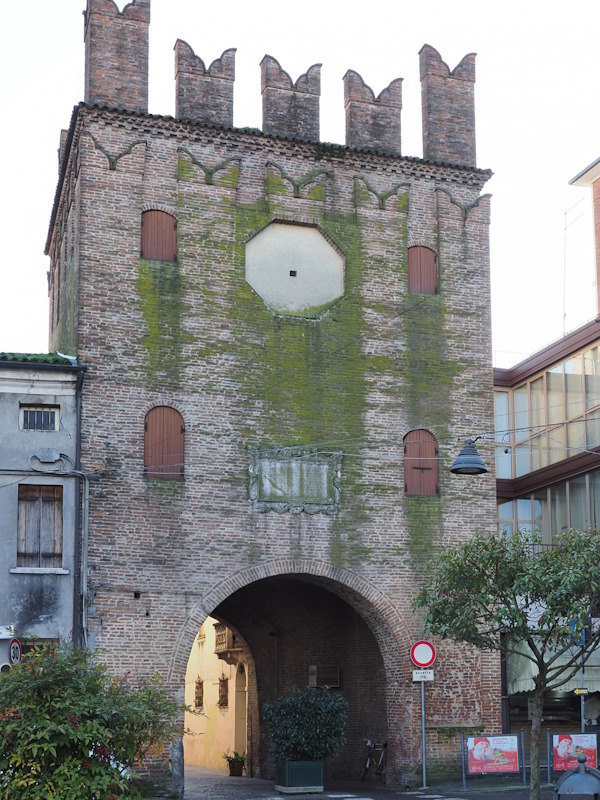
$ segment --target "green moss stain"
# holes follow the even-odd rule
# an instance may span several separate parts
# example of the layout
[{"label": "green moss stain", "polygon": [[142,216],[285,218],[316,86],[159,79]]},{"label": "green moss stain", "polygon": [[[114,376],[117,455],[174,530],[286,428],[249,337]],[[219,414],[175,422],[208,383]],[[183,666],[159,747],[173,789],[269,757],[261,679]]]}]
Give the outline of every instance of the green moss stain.
[{"label": "green moss stain", "polygon": [[446,435],[452,411],[447,400],[452,384],[462,368],[459,363],[449,358],[445,332],[445,305],[441,295],[405,294],[402,305],[402,314],[405,320],[406,348],[403,355],[405,383],[405,394],[409,415],[410,428],[433,427],[441,437]]},{"label": "green moss stain", "polygon": [[239,166],[237,163],[224,169],[219,175],[219,185],[226,188],[237,189],[239,181]]},{"label": "green moss stain", "polygon": [[307,193],[309,199],[316,201],[323,202],[325,201],[326,193],[326,188],[324,182],[317,182],[310,186]]},{"label": "green moss stain", "polygon": [[430,560],[436,549],[436,543],[439,539],[442,522],[442,503],[439,497],[404,496],[404,508],[408,531],[408,544],[409,556],[413,564],[422,564]]},{"label": "green moss stain", "polygon": [[[404,320],[406,347],[400,357],[403,377],[403,401],[407,410],[410,429],[424,428],[433,431],[439,439],[448,437],[452,408],[448,400],[454,381],[464,368],[463,364],[451,358],[446,329],[446,307],[442,294],[430,295],[415,293],[406,293],[401,304],[401,313]],[[430,497],[405,497],[405,515],[407,526],[409,555],[413,563],[422,564],[429,560],[442,526],[442,499]]]},{"label": "green moss stain", "polygon": [[407,191],[403,191],[405,192],[400,192],[393,202],[393,206],[395,211],[399,213],[408,213],[409,201],[409,195]]},{"label": "green moss stain", "polygon": [[[321,228],[345,256],[345,296],[328,308],[313,309],[303,317],[275,315],[243,279],[236,283],[231,303],[236,315],[237,380],[244,403],[246,422],[245,439],[248,444],[267,447],[290,446],[314,446],[329,450],[344,450],[346,442],[366,444],[368,436],[364,421],[367,392],[366,374],[374,369],[373,361],[362,354],[362,339],[365,327],[360,289],[363,282],[363,269],[360,232],[355,215],[323,214]],[[341,507],[334,519],[330,551],[331,562],[341,565],[366,560],[370,553],[359,537],[364,514],[360,498],[366,491],[362,484],[360,459],[348,458],[344,460]],[[270,221],[264,205],[237,207],[237,260],[243,277],[246,240]]]},{"label": "green moss stain", "polygon": [[176,262],[151,261],[140,259],[138,267],[138,290],[140,299],[139,303],[144,322],[142,342],[146,352],[146,371],[149,384],[157,386],[179,386],[182,364],[182,345],[193,338],[184,332],[182,323],[187,307],[184,301],[185,287]]},{"label": "green moss stain", "polygon": [[178,164],[177,177],[179,181],[194,180],[196,179],[196,169],[188,158],[181,154],[179,155]]},{"label": "green moss stain", "polygon": [[283,180],[280,174],[276,174],[271,170],[267,173],[266,188],[267,195],[285,195],[289,189],[289,184]]},{"label": "green moss stain", "polygon": [[[221,393],[222,382],[211,384],[212,364],[227,363],[236,400],[237,426],[242,444],[268,448],[297,446],[343,451],[341,501],[330,528],[329,557],[336,567],[406,558],[406,548],[400,545],[397,553],[372,551],[364,538],[380,500],[399,488],[385,477],[366,470],[363,459],[379,441],[368,426],[369,396],[373,387],[406,412],[409,428],[429,428],[441,438],[447,435],[451,412],[447,399],[454,380],[465,366],[450,358],[446,330],[446,309],[443,297],[404,293],[388,302],[362,294],[363,287],[399,271],[406,273],[406,214],[409,194],[401,188],[385,204],[397,214],[366,215],[362,220],[359,205],[373,206],[373,198],[362,181],[355,181],[356,212],[345,214],[322,211],[319,228],[342,253],[345,261],[345,295],[330,306],[310,310],[302,316],[273,314],[245,280],[245,251],[247,242],[272,221],[267,195],[290,194],[290,187],[275,169],[267,173],[264,197],[252,204],[240,204],[235,191],[223,191],[225,172],[220,172],[220,185],[210,194],[198,190],[199,171],[184,158],[179,163],[181,216],[198,223],[186,226],[186,246],[200,269],[188,278],[196,313],[204,316],[212,337],[202,336],[202,352],[193,354],[207,361],[203,391]],[[174,273],[168,286],[160,287],[146,265],[141,279],[150,356],[157,364],[165,342],[180,342],[178,322],[184,314],[182,286]],[[443,498],[400,498],[405,506],[409,557],[420,564],[430,555],[442,525]],[[361,225],[370,225],[369,238],[378,236],[372,225],[381,226],[381,237],[390,240],[389,224],[396,225],[394,251],[366,258]],[[383,355],[365,351],[365,340],[404,339],[405,346]],[[247,473],[242,468],[230,478],[238,490],[247,493]],[[177,378],[172,348],[161,359]],[[317,181],[307,191],[316,200],[325,182]],[[157,311],[160,300],[171,308],[165,319]],[[302,557],[301,538],[292,542],[295,557]],[[245,554],[250,562],[263,557],[252,547]],[[237,175],[230,164],[230,189],[236,185]],[[339,157],[337,151],[324,148],[324,157]],[[210,270],[201,269],[204,257],[212,265]]]}]

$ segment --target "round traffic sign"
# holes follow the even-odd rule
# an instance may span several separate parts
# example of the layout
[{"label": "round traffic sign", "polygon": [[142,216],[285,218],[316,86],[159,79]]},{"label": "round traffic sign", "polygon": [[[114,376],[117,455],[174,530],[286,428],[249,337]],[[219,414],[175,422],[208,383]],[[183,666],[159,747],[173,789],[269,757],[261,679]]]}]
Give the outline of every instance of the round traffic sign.
[{"label": "round traffic sign", "polygon": [[436,652],[434,646],[428,641],[424,640],[420,640],[413,645],[410,652],[410,656],[412,661],[417,667],[426,668],[434,663],[436,656]]},{"label": "round traffic sign", "polygon": [[18,639],[12,638],[9,644],[9,663],[14,666],[20,662],[22,654],[21,645]]}]

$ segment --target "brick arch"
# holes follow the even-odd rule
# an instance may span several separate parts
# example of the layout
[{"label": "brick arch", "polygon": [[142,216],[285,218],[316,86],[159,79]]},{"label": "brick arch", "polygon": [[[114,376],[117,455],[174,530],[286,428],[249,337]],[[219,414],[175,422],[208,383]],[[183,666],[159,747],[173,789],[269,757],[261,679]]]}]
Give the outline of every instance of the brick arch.
[{"label": "brick arch", "polygon": [[407,248],[416,247],[424,247],[428,249],[433,250],[437,255],[437,245],[435,241],[426,240],[421,238],[417,238],[409,237],[407,243]]},{"label": "brick arch", "polygon": [[315,579],[316,583],[343,599],[357,611],[369,627],[379,645],[388,675],[388,680],[399,680],[401,675],[408,672],[408,662],[404,669],[398,670],[398,639],[410,646],[410,631],[404,618],[391,604],[389,599],[373,583],[350,571],[337,568],[326,562],[311,559],[293,560],[281,559],[266,562],[240,570],[218,584],[193,606],[187,619],[177,635],[167,673],[167,680],[172,681],[177,674],[184,676],[191,645],[201,624],[220,604],[236,591],[256,582],[270,577],[301,576]]},{"label": "brick arch", "polygon": [[173,206],[161,203],[151,202],[144,202],[141,207],[141,212],[153,210],[162,211],[168,214],[178,220],[178,210]]},{"label": "brick arch", "polygon": [[145,418],[149,411],[150,411],[154,408],[164,406],[170,407],[178,411],[181,415],[185,423],[189,408],[183,404],[171,398],[166,398],[164,399],[158,399],[147,403],[140,407],[138,416],[138,420],[143,424]]},{"label": "brick arch", "polygon": [[[190,649],[201,625],[225,601],[238,590],[272,577],[287,577],[307,580],[328,591],[347,603],[361,618],[370,631],[379,649],[385,674],[385,696],[382,701],[387,719],[388,737],[388,774],[398,779],[410,759],[415,757],[412,732],[417,728],[419,710],[411,684],[410,647],[414,639],[403,615],[375,585],[352,571],[333,567],[330,563],[314,559],[275,559],[237,571],[215,585],[191,606],[188,616],[177,633],[165,678],[166,683],[174,687],[183,685]],[[234,629],[235,623],[227,619],[223,622]]]}]

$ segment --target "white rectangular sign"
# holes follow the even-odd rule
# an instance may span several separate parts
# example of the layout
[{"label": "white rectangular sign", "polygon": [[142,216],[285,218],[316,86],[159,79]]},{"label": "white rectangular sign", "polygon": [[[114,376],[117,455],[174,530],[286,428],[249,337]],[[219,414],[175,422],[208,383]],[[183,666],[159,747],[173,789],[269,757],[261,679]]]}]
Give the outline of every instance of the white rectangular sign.
[{"label": "white rectangular sign", "polygon": [[421,669],[419,670],[412,670],[412,681],[415,682],[434,681],[434,669]]}]

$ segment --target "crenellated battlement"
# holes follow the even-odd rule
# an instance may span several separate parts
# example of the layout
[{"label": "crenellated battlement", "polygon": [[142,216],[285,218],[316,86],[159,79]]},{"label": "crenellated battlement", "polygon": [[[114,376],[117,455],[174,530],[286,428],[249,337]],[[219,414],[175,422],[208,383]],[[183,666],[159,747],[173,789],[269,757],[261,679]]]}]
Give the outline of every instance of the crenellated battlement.
[{"label": "crenellated battlement", "polygon": [[[86,57],[85,102],[147,113],[148,83],[148,32],[151,0],[134,0],[120,12],[113,0],[89,0],[84,14]],[[423,157],[427,160],[476,167],[474,92],[475,74],[475,54],[470,53],[451,71],[436,49],[426,44],[419,52],[423,127]],[[266,54],[261,62],[262,130],[269,135],[318,142],[320,131],[321,64],[314,64],[294,82],[274,57]],[[229,127],[233,126],[233,105],[236,48],[228,49],[208,67],[187,42],[178,39],[175,45],[176,117],[194,122]],[[357,71],[349,69],[343,77],[347,146],[401,155],[402,78],[395,78],[377,97]]]},{"label": "crenellated battlement", "polygon": [[476,153],[474,101],[475,67],[475,53],[467,54],[455,68],[451,71],[436,49],[427,44],[420,50],[420,75],[422,91],[423,141],[423,154],[425,159],[468,165],[476,165]]},{"label": "crenellated battlement", "polygon": [[120,12],[113,0],[88,0],[84,18],[85,64],[85,101],[90,104],[104,104],[131,110],[146,112],[148,108],[148,49],[150,14],[150,0],[134,0]]},{"label": "crenellated battlement", "polygon": [[370,87],[365,84],[361,76],[353,70],[348,70],[344,77],[344,95],[346,122],[346,144],[352,147],[377,149],[400,155],[401,149],[402,78],[395,79],[376,97]]},{"label": "crenellated battlement", "polygon": [[263,118],[263,132],[276,136],[295,137],[311,141],[319,141],[319,101],[321,88],[320,81],[321,64],[314,64],[294,82],[286,71],[282,69],[278,61],[269,55],[265,55],[260,64]]},{"label": "crenellated battlement", "polygon": [[200,57],[196,56],[193,50],[185,41],[178,39],[175,46],[176,112],[176,117],[198,122],[227,126],[233,126],[233,90],[235,75],[235,47],[224,51],[220,58],[214,60],[208,69]]}]

